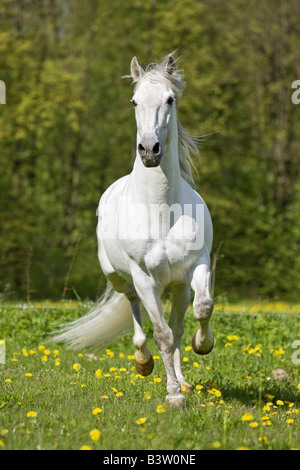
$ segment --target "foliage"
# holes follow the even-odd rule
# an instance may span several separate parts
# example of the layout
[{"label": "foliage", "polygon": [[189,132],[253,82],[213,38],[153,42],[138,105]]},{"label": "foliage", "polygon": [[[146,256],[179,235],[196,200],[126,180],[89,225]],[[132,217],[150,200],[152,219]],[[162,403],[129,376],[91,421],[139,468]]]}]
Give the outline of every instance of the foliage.
[{"label": "foliage", "polygon": [[178,63],[185,71],[187,86],[180,108],[180,118],[186,128],[196,135],[212,134],[201,147],[202,158],[197,166],[199,190],[209,205],[214,224],[214,254],[222,241],[216,274],[216,296],[252,296],[297,298],[300,259],[299,190],[299,108],[291,102],[291,83],[299,77],[299,23],[297,1],[267,0],[220,2],[216,0],[188,1],[170,0],[92,1],[66,0],[2,0],[0,8],[0,78],[6,83],[7,99],[0,112],[1,163],[0,186],[0,289],[2,297],[35,298],[61,298],[74,253],[78,249],[67,284],[68,296],[95,299],[105,282],[98,266],[95,233],[96,220],[95,213],[100,196],[111,183],[131,170],[135,155],[135,122],[130,104],[131,92],[130,80],[120,78],[129,73],[129,62],[135,54],[143,66],[177,49]]}]

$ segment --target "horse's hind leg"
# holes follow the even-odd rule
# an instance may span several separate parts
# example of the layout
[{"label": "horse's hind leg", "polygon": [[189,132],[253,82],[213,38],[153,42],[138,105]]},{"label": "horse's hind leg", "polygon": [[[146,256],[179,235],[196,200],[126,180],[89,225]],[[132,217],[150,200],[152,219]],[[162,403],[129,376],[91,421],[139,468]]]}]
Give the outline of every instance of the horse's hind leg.
[{"label": "horse's hind leg", "polygon": [[190,385],[186,381],[183,375],[181,367],[181,356],[180,349],[181,341],[184,331],[184,316],[186,311],[189,304],[190,296],[190,289],[188,285],[182,284],[178,284],[171,287],[172,296],[172,308],[170,316],[169,325],[173,332],[174,339],[173,352],[173,356],[174,364],[176,375],[180,383],[184,388],[183,391],[190,393],[192,389]]},{"label": "horse's hind leg", "polygon": [[198,354],[203,355],[210,353],[214,345],[214,340],[212,332],[209,326],[209,322],[213,311],[213,302],[210,296],[209,291],[210,275],[208,263],[205,262],[198,265],[193,274],[191,285],[195,293],[193,304],[193,308],[195,317],[199,321],[200,327],[193,336],[192,343],[193,350]]},{"label": "horse's hind leg", "polygon": [[142,325],[140,311],[139,300],[138,298],[130,299],[133,314],[133,318],[134,330],[133,342],[136,348],[135,355],[135,365],[136,369],[142,376],[146,376],[150,375],[153,369],[154,365],[154,361],[152,356],[149,350],[146,346],[147,340],[146,335],[143,330]]}]

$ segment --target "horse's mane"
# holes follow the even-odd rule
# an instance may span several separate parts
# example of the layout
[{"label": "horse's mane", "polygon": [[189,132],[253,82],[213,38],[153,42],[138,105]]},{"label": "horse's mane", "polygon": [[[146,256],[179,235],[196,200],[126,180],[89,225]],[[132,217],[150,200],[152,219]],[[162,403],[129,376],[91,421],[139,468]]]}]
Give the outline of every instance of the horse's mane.
[{"label": "horse's mane", "polygon": [[[178,108],[183,92],[186,86],[182,71],[177,69],[171,75],[167,69],[167,65],[170,55],[168,55],[159,63],[152,63],[147,66],[145,70],[145,73],[136,84],[137,87],[146,80],[155,83],[163,83],[173,91],[176,97],[176,103]],[[181,124],[178,119],[178,152],[181,175],[193,188],[195,184],[192,172],[192,167],[195,169],[192,159],[192,156],[199,157],[198,143],[200,139],[191,135]]]}]

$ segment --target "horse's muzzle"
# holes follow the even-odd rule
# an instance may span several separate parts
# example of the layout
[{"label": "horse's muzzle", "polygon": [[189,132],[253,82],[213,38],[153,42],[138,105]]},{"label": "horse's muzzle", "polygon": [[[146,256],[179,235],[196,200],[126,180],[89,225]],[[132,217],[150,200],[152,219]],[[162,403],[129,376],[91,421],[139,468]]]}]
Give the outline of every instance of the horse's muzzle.
[{"label": "horse's muzzle", "polygon": [[159,142],[156,142],[154,146],[149,147],[145,147],[140,143],[138,146],[138,151],[140,155],[142,161],[145,167],[155,167],[159,166],[163,153]]}]

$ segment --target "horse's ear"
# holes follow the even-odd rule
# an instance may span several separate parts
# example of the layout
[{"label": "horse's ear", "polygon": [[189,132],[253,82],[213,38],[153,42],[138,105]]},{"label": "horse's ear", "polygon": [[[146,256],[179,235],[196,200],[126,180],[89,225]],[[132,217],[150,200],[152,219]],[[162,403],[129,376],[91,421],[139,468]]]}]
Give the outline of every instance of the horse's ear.
[{"label": "horse's ear", "polygon": [[139,81],[145,73],[145,72],[141,66],[139,64],[136,57],[134,57],[131,62],[131,74],[134,80],[135,81]]},{"label": "horse's ear", "polygon": [[166,64],[166,68],[167,72],[171,75],[177,72],[177,68],[176,61],[171,54],[170,56],[169,54]]}]

